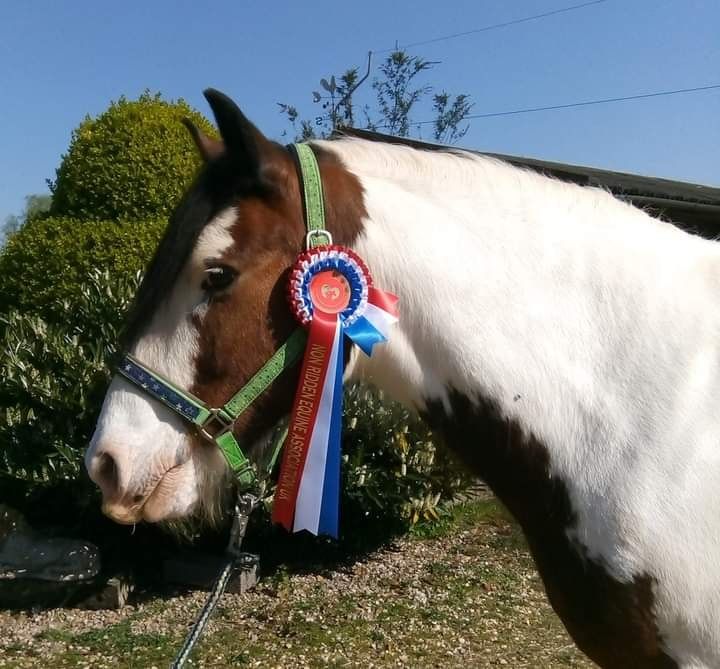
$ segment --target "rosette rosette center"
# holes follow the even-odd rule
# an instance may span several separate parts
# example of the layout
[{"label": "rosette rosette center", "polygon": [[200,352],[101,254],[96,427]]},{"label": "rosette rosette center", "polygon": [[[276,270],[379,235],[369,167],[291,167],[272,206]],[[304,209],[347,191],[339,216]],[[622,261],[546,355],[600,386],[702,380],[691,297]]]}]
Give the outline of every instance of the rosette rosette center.
[{"label": "rosette rosette center", "polygon": [[368,301],[368,289],[373,283],[363,260],[350,249],[336,245],[325,245],[309,249],[300,255],[290,273],[289,286],[289,295],[291,307],[294,315],[301,324],[306,325],[312,321],[314,312],[318,310],[330,314],[337,314],[344,326],[350,326],[365,313]]}]

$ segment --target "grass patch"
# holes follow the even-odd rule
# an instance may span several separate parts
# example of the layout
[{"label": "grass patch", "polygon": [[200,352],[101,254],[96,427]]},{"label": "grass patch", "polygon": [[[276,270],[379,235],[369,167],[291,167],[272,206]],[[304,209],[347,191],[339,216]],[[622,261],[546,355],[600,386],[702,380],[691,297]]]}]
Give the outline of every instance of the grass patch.
[{"label": "grass patch", "polygon": [[165,645],[170,640],[166,634],[150,634],[133,632],[131,628],[131,621],[127,620],[107,628],[94,629],[73,636],[72,640],[75,644],[95,650],[109,646],[115,653],[122,654],[139,649],[155,649],[159,646]]},{"label": "grass patch", "polygon": [[74,633],[55,628],[47,630],[38,635],[38,639],[62,644],[65,648],[54,655],[52,667],[85,666],[84,658],[100,655],[120,658],[123,667],[143,669],[155,665],[160,666],[169,662],[172,658],[177,638],[166,634],[155,634],[133,631],[133,623],[138,621],[139,616],[131,616],[121,622],[101,628],[90,629],[84,632]]},{"label": "grass patch", "polygon": [[492,498],[460,504],[444,511],[439,521],[418,524],[411,530],[407,548],[413,554],[405,569],[401,563],[388,570],[379,569],[363,585],[352,585],[363,565],[357,565],[348,579],[347,587],[334,588],[324,581],[310,591],[297,585],[297,578],[282,568],[275,573],[271,589],[273,600],[263,612],[263,624],[245,636],[232,625],[207,639],[198,657],[212,657],[221,664],[241,661],[245,666],[376,667],[494,667],[502,665],[517,667],[591,667],[573,645],[547,603],[521,534],[502,505]]},{"label": "grass patch", "polygon": [[510,527],[514,525],[511,517],[503,505],[493,497],[485,499],[471,501],[442,508],[439,513],[439,519],[434,521],[421,521],[410,528],[410,536],[423,540],[443,538],[456,533],[474,528],[480,523],[496,523],[500,522]]}]

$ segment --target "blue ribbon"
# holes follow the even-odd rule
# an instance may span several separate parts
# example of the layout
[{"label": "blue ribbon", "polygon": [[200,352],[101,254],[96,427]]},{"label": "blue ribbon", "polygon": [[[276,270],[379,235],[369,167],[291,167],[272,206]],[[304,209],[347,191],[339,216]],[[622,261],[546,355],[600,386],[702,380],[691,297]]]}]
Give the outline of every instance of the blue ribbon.
[{"label": "blue ribbon", "polygon": [[356,344],[361,348],[366,355],[371,356],[373,345],[387,341],[387,338],[380,332],[362,315],[350,326],[344,326],[344,333]]},{"label": "blue ribbon", "polygon": [[339,349],[334,374],[333,404],[328,439],[322,498],[318,530],[320,534],[324,534],[337,538],[339,533],[339,512],[342,416],[343,404],[343,386],[342,382],[344,365],[342,325],[341,327]]}]

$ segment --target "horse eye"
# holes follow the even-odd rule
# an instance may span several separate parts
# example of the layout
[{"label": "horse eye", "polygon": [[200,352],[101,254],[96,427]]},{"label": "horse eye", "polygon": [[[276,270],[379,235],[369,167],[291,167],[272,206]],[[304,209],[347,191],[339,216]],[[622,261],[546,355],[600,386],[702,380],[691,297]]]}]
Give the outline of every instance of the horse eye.
[{"label": "horse eye", "polygon": [[202,284],[203,290],[211,293],[223,290],[229,287],[236,277],[238,273],[233,269],[225,265],[221,265],[205,269],[205,279]]}]

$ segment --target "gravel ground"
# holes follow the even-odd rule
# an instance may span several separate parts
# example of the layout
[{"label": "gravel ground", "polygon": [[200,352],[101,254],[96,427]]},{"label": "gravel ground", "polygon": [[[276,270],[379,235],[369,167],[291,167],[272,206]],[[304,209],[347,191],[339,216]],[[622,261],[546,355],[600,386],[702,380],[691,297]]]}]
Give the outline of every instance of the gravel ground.
[{"label": "gravel ground", "polygon": [[[592,667],[591,663],[582,657],[549,607],[520,535],[493,501],[485,501],[464,506],[441,526],[403,538],[354,564],[302,574],[279,568],[250,593],[225,596],[190,667],[203,667],[463,667]],[[38,667],[142,668],[167,666],[206,595],[196,592],[182,595],[146,596],[119,611],[54,610],[41,612],[8,613],[0,611],[0,668]]]}]

